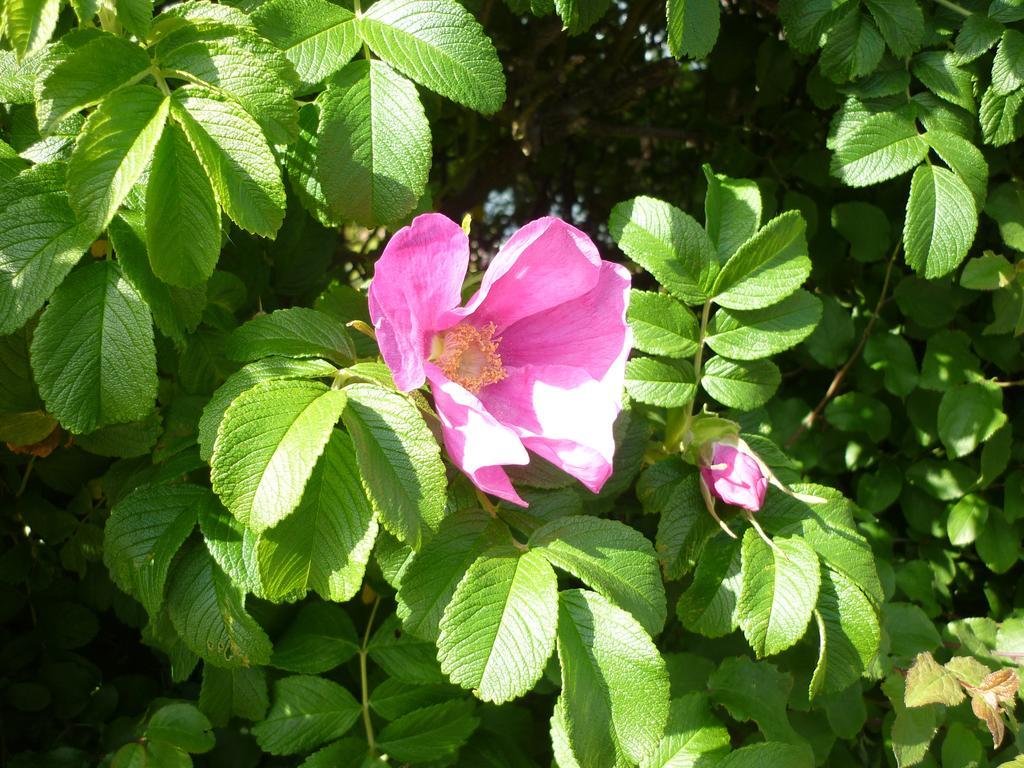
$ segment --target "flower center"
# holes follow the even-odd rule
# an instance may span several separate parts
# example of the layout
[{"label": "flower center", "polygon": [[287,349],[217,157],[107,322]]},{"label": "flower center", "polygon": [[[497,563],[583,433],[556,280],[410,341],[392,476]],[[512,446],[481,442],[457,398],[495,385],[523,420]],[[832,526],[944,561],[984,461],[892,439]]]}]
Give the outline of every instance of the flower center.
[{"label": "flower center", "polygon": [[482,328],[464,322],[434,338],[434,360],[445,376],[476,395],[483,387],[503,380],[508,375],[502,366],[498,348],[501,338],[494,338],[495,326],[492,322]]}]

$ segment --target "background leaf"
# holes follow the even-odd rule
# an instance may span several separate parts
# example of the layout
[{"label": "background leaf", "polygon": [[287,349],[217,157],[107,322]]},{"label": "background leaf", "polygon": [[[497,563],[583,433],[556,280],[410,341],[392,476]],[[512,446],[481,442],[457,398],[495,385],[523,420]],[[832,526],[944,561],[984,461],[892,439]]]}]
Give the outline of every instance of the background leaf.
[{"label": "background leaf", "polygon": [[139,420],[153,408],[157,385],[155,352],[150,314],[142,299],[113,262],[95,262],[75,272],[55,293],[36,330],[31,349],[33,370],[47,408],[72,432],[89,432],[101,425]]}]

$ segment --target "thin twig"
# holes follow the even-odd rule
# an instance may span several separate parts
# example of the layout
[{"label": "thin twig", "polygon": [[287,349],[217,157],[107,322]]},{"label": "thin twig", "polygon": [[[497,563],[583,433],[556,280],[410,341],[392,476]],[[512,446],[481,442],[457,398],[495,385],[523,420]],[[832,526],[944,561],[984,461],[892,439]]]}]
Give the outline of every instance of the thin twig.
[{"label": "thin twig", "polygon": [[790,449],[805,431],[810,430],[829,402],[839,389],[845,377],[861,354],[871,333],[886,299],[890,282],[893,267],[901,247],[901,243],[897,243],[888,263],[881,292],[873,312],[868,321],[856,347],[844,364],[835,375],[824,395],[812,412],[808,414],[797,429],[784,444],[786,449]]},{"label": "thin twig", "polygon": [[16,493],[16,498],[20,498],[26,489],[28,481],[30,477],[37,457],[34,455],[30,457],[21,481]]},{"label": "thin twig", "polygon": [[369,639],[375,616],[381,600],[379,593],[375,599],[367,624],[359,654],[361,687],[362,716],[369,749],[369,756],[376,757],[376,746],[373,728],[369,710],[369,700],[367,670],[367,650]]}]

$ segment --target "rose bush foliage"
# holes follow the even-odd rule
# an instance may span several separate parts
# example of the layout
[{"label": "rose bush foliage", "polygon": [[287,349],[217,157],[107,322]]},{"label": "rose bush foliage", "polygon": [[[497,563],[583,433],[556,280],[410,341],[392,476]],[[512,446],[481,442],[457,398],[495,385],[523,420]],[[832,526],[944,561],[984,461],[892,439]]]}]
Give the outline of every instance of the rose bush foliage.
[{"label": "rose bush foliage", "polygon": [[1015,714],[1024,649],[1022,376],[1024,197],[1019,139],[1024,131],[1024,6],[1015,0],[758,0],[749,4],[706,0],[249,0],[155,5],[149,0],[0,0],[0,497],[3,501],[0,609],[0,762],[13,766],[616,766],[987,766],[1024,764],[1024,741]]}]

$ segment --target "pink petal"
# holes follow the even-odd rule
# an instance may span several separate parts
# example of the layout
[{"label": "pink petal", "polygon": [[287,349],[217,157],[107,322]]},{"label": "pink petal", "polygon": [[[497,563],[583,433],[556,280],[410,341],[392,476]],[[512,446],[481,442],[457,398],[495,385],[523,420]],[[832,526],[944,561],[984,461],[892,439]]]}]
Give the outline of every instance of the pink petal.
[{"label": "pink petal", "polygon": [[369,307],[382,357],[393,373],[396,386],[400,391],[409,391],[422,385],[425,379],[424,364],[429,354],[431,339],[434,333],[453,324],[450,312],[461,304],[461,288],[469,263],[468,238],[460,226],[441,214],[425,214],[415,218],[411,224],[395,233],[376,264],[374,277],[369,290]]},{"label": "pink petal", "polygon": [[546,217],[531,222],[519,230],[504,244],[487,269],[479,290],[464,310],[465,315],[472,314],[479,323],[493,322],[499,333],[519,320],[575,299],[590,291],[597,284],[601,268],[601,259],[595,246],[584,233],[557,218]]},{"label": "pink petal", "polygon": [[623,359],[632,342],[626,319],[631,277],[625,267],[605,261],[601,266],[598,283],[583,296],[523,319],[508,328],[501,334],[500,354],[503,366],[518,367],[529,365],[563,365],[584,368],[594,379],[601,379],[618,360]]},{"label": "pink petal", "polygon": [[528,506],[516,492],[502,466],[507,465],[526,465],[529,461],[529,456],[522,442],[513,430],[497,421],[486,409],[477,397],[458,384],[448,380],[434,364],[428,362],[424,368],[430,381],[436,409],[441,421],[445,447],[449,456],[481,490],[522,506]]},{"label": "pink petal", "polygon": [[767,481],[762,472],[760,466],[754,458],[734,446],[724,443],[716,443],[712,455],[712,466],[700,468],[706,484],[713,490],[716,496],[725,502],[755,512],[762,508],[767,488]]},{"label": "pink petal", "polygon": [[556,365],[528,366],[508,370],[507,378],[481,391],[482,403],[499,421],[513,428],[527,448],[574,476],[593,492],[598,492],[611,473],[614,450],[613,424],[621,409],[621,396],[625,351],[603,379],[594,379],[582,368]]}]

